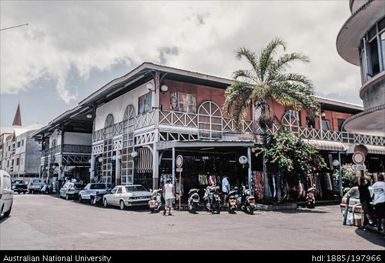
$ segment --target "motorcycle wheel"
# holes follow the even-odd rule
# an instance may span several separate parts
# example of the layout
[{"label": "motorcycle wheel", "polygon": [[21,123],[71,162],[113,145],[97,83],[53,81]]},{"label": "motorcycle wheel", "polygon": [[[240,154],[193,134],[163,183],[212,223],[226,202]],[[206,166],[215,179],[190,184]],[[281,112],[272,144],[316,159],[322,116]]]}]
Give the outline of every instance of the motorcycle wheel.
[{"label": "motorcycle wheel", "polygon": [[154,213],[155,211],[155,209],[154,208],[150,208],[150,213]]},{"label": "motorcycle wheel", "polygon": [[229,212],[231,214],[235,214],[235,208],[229,207],[228,213]]},{"label": "motorcycle wheel", "polygon": [[254,213],[254,211],[252,207],[248,205],[247,207],[246,205],[246,210],[248,214],[253,215]]}]

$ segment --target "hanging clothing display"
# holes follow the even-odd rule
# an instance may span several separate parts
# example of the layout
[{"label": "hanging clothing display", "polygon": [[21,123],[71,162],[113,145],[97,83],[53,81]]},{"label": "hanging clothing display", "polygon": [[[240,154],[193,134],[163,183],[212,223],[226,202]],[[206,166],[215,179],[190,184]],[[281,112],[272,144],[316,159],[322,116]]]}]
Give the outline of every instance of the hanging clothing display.
[{"label": "hanging clothing display", "polygon": [[255,171],[254,174],[253,180],[254,184],[255,194],[258,200],[259,199],[263,199],[264,195],[264,190],[263,181],[262,172],[258,171]]},{"label": "hanging clothing display", "polygon": [[208,184],[207,175],[198,175],[198,180],[200,185],[206,185]]},{"label": "hanging clothing display", "polygon": [[209,178],[209,185],[213,186],[217,185],[217,183],[216,176],[214,175],[210,175]]}]

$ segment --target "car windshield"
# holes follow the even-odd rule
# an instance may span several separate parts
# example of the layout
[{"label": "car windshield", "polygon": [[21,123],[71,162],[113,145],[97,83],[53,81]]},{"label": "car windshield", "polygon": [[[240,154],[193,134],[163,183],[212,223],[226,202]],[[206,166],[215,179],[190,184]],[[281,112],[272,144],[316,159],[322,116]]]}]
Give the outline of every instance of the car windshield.
[{"label": "car windshield", "polygon": [[145,187],[141,185],[134,185],[130,186],[126,186],[127,193],[128,192],[134,192],[143,191],[147,191],[149,190]]},{"label": "car windshield", "polygon": [[22,184],[25,182],[22,180],[16,180],[12,183],[17,184]]},{"label": "car windshield", "polygon": [[105,189],[106,187],[106,185],[104,184],[91,184],[90,187],[90,189]]}]

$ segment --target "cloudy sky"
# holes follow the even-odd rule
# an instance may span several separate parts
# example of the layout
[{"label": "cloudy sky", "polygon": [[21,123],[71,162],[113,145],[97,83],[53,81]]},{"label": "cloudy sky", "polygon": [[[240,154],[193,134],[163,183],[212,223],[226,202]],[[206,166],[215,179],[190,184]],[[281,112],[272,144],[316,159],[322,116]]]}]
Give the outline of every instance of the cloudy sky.
[{"label": "cloudy sky", "polygon": [[246,65],[235,58],[235,51],[240,47],[258,50],[275,37],[279,37],[287,41],[288,51],[302,52],[310,57],[311,64],[293,66],[291,70],[301,72],[313,80],[317,95],[361,104],[358,94],[360,83],[359,68],[344,61],[336,52],[336,37],[341,27],[350,14],[347,0],[325,1],[218,1],[214,2],[200,1],[144,1],[140,2],[128,1],[4,1],[0,2],[1,28],[27,23],[30,25],[1,31],[1,113],[0,126],[10,126],[18,101],[20,101],[24,125],[38,122],[44,124],[64,111],[73,107],[82,99],[111,80],[126,73],[144,61],[148,61],[219,76],[230,78],[233,71]]}]

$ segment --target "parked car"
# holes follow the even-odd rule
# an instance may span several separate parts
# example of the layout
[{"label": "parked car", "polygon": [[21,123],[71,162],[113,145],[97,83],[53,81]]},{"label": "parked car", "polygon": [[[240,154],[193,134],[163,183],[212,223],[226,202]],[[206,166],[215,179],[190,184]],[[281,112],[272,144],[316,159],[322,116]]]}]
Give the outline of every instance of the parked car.
[{"label": "parked car", "polygon": [[120,185],[113,188],[110,194],[104,195],[103,199],[103,203],[104,207],[113,206],[119,206],[123,211],[126,207],[137,206],[146,206],[151,198],[151,193],[145,186],[141,185]]},{"label": "parked car", "polygon": [[101,183],[88,183],[85,187],[84,189],[79,192],[78,197],[80,202],[86,201],[90,201],[92,195],[102,194],[106,194],[111,186]]},{"label": "parked car", "polygon": [[[351,212],[354,205],[355,207],[356,205],[356,212],[361,212],[362,206],[361,208],[358,186],[357,186],[350,188],[345,194],[342,199],[340,205],[341,213],[344,214],[346,207],[348,194],[350,197],[348,207],[348,211]],[[373,194],[373,190],[371,186],[367,187],[369,188],[370,196],[374,195]]]},{"label": "parked car", "polygon": [[32,194],[37,192],[40,193],[41,191],[41,190],[45,184],[43,179],[39,178],[34,178],[29,181],[28,186],[27,188],[29,193],[33,193]]},{"label": "parked car", "polygon": [[23,181],[25,180],[20,179],[16,179],[12,181],[12,189],[13,191],[19,193],[17,194],[23,193],[27,193],[28,191],[27,183],[25,182]]},{"label": "parked car", "polygon": [[83,189],[84,185],[81,183],[66,182],[60,190],[59,192],[60,196],[61,197],[65,198],[67,200],[77,198],[80,191]]},{"label": "parked car", "polygon": [[10,215],[12,207],[13,201],[13,192],[11,188],[11,178],[9,174],[6,171],[0,170],[0,217],[7,217]]}]

